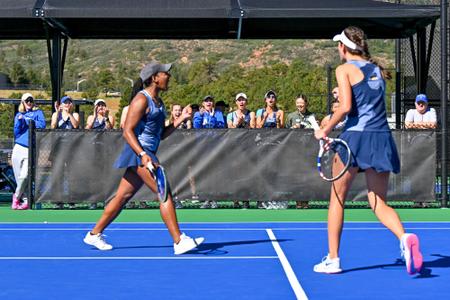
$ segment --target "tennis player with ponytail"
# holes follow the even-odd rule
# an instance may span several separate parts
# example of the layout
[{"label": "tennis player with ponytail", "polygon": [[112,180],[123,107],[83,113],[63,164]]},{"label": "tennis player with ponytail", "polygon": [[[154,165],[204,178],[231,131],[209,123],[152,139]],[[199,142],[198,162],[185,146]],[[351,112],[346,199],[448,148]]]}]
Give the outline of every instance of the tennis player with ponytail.
[{"label": "tennis player with ponytail", "polygon": [[[354,178],[358,172],[364,172],[368,191],[368,201],[377,218],[399,239],[402,253],[404,257],[408,273],[413,274],[420,271],[422,266],[422,255],[419,249],[419,238],[414,234],[406,233],[397,213],[390,207],[386,203],[389,176],[390,172],[398,173],[401,169],[396,147],[387,123],[385,103],[385,79],[389,79],[389,75],[375,62],[370,57],[367,41],[364,32],[356,27],[348,27],[342,33],[335,36],[332,41],[339,42],[338,49],[340,57],[344,63],[336,69],[336,76],[338,84],[340,105],[324,128],[315,131],[316,139],[324,139],[340,121],[347,117],[347,122],[339,138],[346,141],[351,150],[351,166],[342,177],[332,183],[328,216],[328,255],[318,264],[314,266],[314,271],[321,273],[338,273],[342,271],[339,256],[339,249],[343,223],[345,198]],[[342,169],[347,153],[338,150],[333,162],[333,169]]]},{"label": "tennis player with ponytail", "polygon": [[[159,92],[168,90],[171,64],[161,64],[157,62],[151,62],[142,69],[138,81],[141,86],[141,90],[133,99],[129,107],[123,131],[123,135],[126,141],[124,149],[115,163],[115,167],[126,169],[114,198],[108,203],[100,219],[92,230],[85,235],[84,242],[101,250],[111,250],[112,246],[105,241],[103,231],[119,214],[126,203],[140,188],[144,183],[152,192],[157,193],[157,186],[147,167],[151,163],[155,169],[159,164],[156,153],[161,139],[168,137],[178,126],[182,122],[191,117],[190,107],[186,107],[179,118],[171,125],[164,127],[166,115],[165,106],[159,96]],[[193,239],[180,232],[172,197],[169,191],[167,202],[160,202],[160,210],[162,218],[165,223],[174,242],[174,251],[176,255],[185,253],[197,247],[205,239],[201,238]]]}]

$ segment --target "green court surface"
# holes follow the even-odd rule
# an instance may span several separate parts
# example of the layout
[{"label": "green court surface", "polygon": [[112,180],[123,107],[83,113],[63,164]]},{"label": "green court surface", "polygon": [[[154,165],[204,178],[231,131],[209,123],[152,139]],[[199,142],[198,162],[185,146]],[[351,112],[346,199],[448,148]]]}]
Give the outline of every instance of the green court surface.
[{"label": "green court surface", "polygon": [[[282,210],[273,210],[251,209],[244,210],[232,209],[178,209],[177,214],[180,222],[281,222],[326,221],[327,217],[327,209],[312,209],[298,210],[294,209]],[[38,210],[16,211],[11,210],[7,205],[0,207],[0,222],[96,222],[103,211],[99,209],[95,210]],[[450,210],[429,208],[421,209],[416,208],[414,209],[396,209],[403,221],[414,222],[424,222],[443,221],[450,222]],[[116,221],[119,222],[161,222],[160,214],[158,209],[126,209],[121,214]],[[368,222],[378,221],[370,209],[347,209],[345,213],[345,221]]]}]

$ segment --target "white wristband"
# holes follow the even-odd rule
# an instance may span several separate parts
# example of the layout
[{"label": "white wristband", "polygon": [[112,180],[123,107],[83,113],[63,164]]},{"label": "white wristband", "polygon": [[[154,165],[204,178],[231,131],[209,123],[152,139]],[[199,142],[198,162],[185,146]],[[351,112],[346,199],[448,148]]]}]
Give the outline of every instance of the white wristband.
[{"label": "white wristband", "polygon": [[144,151],[140,152],[138,155],[141,159],[145,154],[146,156],[146,152]]}]

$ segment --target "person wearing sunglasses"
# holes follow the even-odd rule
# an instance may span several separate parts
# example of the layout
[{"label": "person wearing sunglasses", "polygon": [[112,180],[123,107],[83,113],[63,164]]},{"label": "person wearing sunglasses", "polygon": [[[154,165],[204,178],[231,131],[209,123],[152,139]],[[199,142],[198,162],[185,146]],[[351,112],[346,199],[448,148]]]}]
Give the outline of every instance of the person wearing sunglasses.
[{"label": "person wearing sunglasses", "polygon": [[12,153],[12,166],[17,185],[15,192],[12,197],[12,209],[17,209],[19,210],[28,209],[28,203],[27,199],[24,195],[24,191],[27,185],[28,169],[28,152],[29,130],[30,122],[34,120],[36,128],[45,128],[46,124],[44,114],[35,104],[33,95],[29,93],[24,93],[21,98],[21,102],[14,120],[14,136],[15,144]]},{"label": "person wearing sunglasses", "polygon": [[193,121],[193,126],[195,129],[208,128],[225,128],[225,122],[224,117],[221,111],[214,109],[214,96],[208,95],[203,98],[202,105],[199,111],[194,114]]},{"label": "person wearing sunglasses", "polygon": [[284,112],[278,108],[276,104],[277,96],[273,90],[269,90],[265,95],[266,108],[257,109],[256,116],[256,128],[284,128]]},{"label": "person wearing sunglasses", "polygon": [[437,126],[437,117],[436,112],[434,108],[430,108],[428,104],[428,97],[424,94],[417,94],[415,101],[415,109],[408,110],[405,119],[405,128],[410,129],[435,129]]}]

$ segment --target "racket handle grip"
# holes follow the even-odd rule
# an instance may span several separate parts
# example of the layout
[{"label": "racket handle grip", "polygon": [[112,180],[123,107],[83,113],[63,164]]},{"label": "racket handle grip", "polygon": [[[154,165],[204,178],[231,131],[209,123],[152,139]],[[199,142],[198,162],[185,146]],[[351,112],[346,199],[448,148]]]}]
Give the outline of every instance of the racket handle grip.
[{"label": "racket handle grip", "polygon": [[153,166],[152,162],[148,162],[147,165],[148,170],[152,173],[154,173],[155,169],[154,164]]}]

